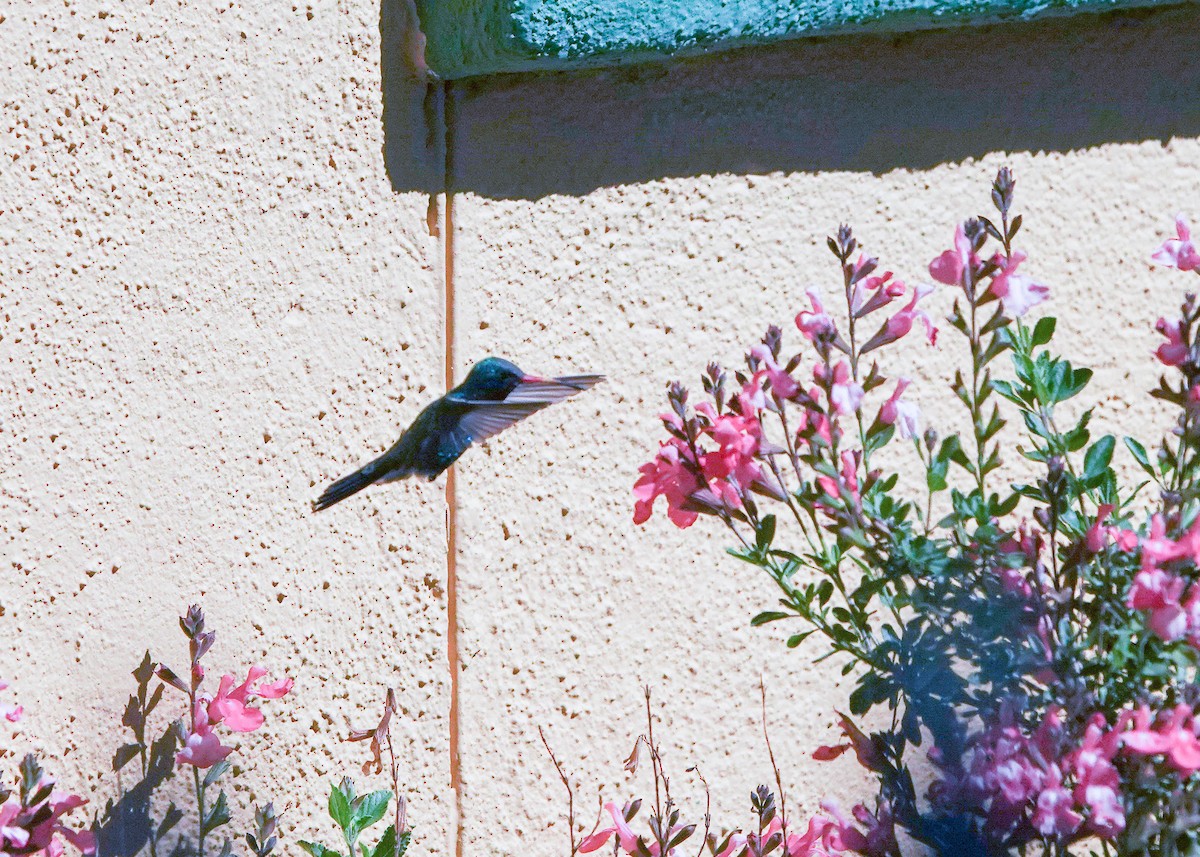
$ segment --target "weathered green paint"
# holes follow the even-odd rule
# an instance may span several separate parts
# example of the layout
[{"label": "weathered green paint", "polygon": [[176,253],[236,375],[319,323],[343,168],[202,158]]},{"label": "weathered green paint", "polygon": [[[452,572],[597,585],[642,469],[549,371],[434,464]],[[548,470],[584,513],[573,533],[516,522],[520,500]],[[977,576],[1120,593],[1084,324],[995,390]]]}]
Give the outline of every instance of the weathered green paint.
[{"label": "weathered green paint", "polygon": [[1062,14],[1170,4],[1179,0],[416,0],[427,39],[428,64],[443,77],[454,78],[502,72],[589,65],[607,65],[648,56],[692,52],[805,36],[874,31],[893,32]]}]

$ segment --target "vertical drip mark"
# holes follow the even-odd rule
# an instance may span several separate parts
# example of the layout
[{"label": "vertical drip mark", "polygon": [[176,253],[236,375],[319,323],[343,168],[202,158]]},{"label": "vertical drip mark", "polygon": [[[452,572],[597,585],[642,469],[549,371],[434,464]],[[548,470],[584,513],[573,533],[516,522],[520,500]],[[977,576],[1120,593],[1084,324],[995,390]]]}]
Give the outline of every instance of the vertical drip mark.
[{"label": "vertical drip mark", "polygon": [[[456,467],[450,467],[446,487],[447,529],[447,647],[450,682],[449,742],[451,783],[454,794],[454,833],[456,857],[464,857],[463,795],[460,752],[460,657],[458,611]],[[442,233],[444,252],[444,286],[445,350],[444,354],[445,388],[449,391],[454,385],[455,355],[454,244],[453,140],[452,83],[446,80],[443,84],[442,103],[444,138],[443,190],[444,194],[444,226]]]}]

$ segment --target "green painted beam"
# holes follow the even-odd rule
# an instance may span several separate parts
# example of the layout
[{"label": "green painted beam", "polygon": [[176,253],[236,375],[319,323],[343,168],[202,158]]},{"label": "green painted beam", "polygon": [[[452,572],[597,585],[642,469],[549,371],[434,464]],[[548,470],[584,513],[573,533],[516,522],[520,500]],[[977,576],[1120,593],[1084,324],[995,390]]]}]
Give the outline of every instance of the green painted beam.
[{"label": "green painted beam", "polygon": [[1180,0],[416,0],[423,28],[428,40],[426,55],[430,67],[445,78],[581,66],[601,66],[678,53],[692,53],[798,37],[861,32],[893,32],[1125,8],[1166,5]]}]

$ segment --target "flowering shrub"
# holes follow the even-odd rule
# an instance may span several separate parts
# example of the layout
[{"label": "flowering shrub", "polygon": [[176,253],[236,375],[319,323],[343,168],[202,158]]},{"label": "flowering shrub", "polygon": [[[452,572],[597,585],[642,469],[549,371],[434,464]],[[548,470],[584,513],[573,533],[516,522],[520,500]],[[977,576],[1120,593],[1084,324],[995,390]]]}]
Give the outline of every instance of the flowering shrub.
[{"label": "flowering shrub", "polygon": [[[1026,272],[1026,255],[1014,246],[1023,220],[1012,212],[1014,180],[1002,169],[991,190],[995,216],[967,219],[929,266],[929,277],[955,292],[948,320],[964,360],[949,385],[970,423],[963,433],[921,432],[919,411],[905,396],[912,382],[885,375],[889,346],[918,330],[930,346],[946,344],[922,303],[932,286],[906,284],[863,252],[848,226],[827,242],[840,270],[838,310],[815,288],[794,321],[806,348],[790,355],[776,326],[748,351],[744,370],[708,366],[699,402],[678,382],[669,386],[664,440],[634,485],[635,523],[646,523],[660,497],[672,524],[686,529],[703,516],[719,520],[737,541],[731,553],[769,575],[780,591],[780,603],[752,623],[798,622],[786,645],[821,639],[819,654],[838,653],[856,682],[841,726],[846,741],[813,754],[827,761],[849,750],[880,784],[873,807],[857,806],[848,818],[828,808],[802,834],[761,820],[757,833],[710,845],[716,855],[900,854],[896,829],[939,854],[1055,854],[1088,840],[1104,854],[1187,854],[1200,849],[1200,729],[1196,677],[1200,659],[1200,306],[1187,294],[1178,315],[1158,320],[1164,378],[1151,394],[1175,408],[1175,426],[1153,457],[1136,438],[1123,443],[1148,481],[1125,486],[1111,467],[1118,439],[1089,433],[1090,411],[1073,407],[1092,375],[1052,352],[1055,319],[1025,320],[1051,293]],[[580,853],[613,839],[624,853],[658,857],[676,849],[672,816],[654,815],[651,838],[640,845],[629,829],[632,812],[609,805],[612,824],[582,842]],[[879,462],[882,448],[906,441],[924,473],[923,490],[915,494]],[[1184,271],[1200,270],[1200,255],[1183,220],[1152,261]],[[1014,449],[1035,476],[1026,484],[1004,484],[995,472]],[[936,777],[919,795],[909,765],[915,747],[924,747]],[[893,728],[867,735],[852,721],[880,706],[892,711]]]},{"label": "flowering shrub", "polygon": [[[198,606],[193,605],[180,620],[180,625],[189,643],[190,665],[186,680],[164,665],[158,665],[154,672],[163,683],[185,694],[187,699],[187,716],[172,723],[180,748],[175,757],[176,765],[192,767],[198,819],[196,851],[198,857],[204,857],[206,840],[209,834],[231,821],[226,794],[222,789],[210,805],[206,800],[208,792],[231,767],[227,759],[235,748],[224,745],[216,729],[220,725],[232,733],[252,733],[265,723],[265,715],[250,703],[256,700],[278,699],[289,693],[293,686],[293,679],[285,678],[269,683],[263,681],[268,671],[258,666],[251,666],[244,681],[235,685],[236,678],[229,674],[222,675],[215,696],[204,690],[205,670],[201,662],[215,641],[215,632],[205,630],[204,614]],[[261,840],[268,841],[272,835],[262,836],[262,828],[268,825],[274,834],[273,807],[268,807],[258,819]],[[225,851],[231,848],[226,840]]]},{"label": "flowering shrub", "polygon": [[[68,826],[63,818],[87,803],[83,797],[55,789],[54,780],[45,773],[34,754],[27,754],[20,763],[16,788],[0,782],[0,855],[42,855],[46,857],[57,857],[64,853],[64,842],[69,843],[86,855],[94,854],[96,848],[94,835],[89,831]],[[11,723],[17,722],[23,714],[22,706],[0,701],[0,716]],[[9,689],[8,683],[0,681],[0,691]],[[9,756],[8,752],[0,748],[0,759]]]},{"label": "flowering shrub", "polygon": [[[186,816],[172,800],[156,821],[154,796],[177,771],[190,770],[197,811],[194,842],[178,841],[169,850],[173,854],[181,849],[203,857],[209,835],[231,821],[227,795],[220,789],[215,800],[209,801],[209,793],[232,768],[228,759],[235,750],[218,729],[235,734],[256,731],[266,720],[255,702],[287,696],[294,684],[290,677],[266,683],[266,670],[252,665],[241,683],[232,675],[222,675],[215,694],[205,690],[205,670],[202,661],[215,643],[216,633],[206,629],[204,614],[198,606],[192,606],[179,622],[188,642],[190,664],[184,678],[167,666],[153,662],[148,651],[132,674],[138,686],[128,701],[121,721],[133,738],[115,751],[111,768],[118,774],[136,759],[140,764],[140,780],[122,789],[118,800],[109,802],[97,823],[98,855],[132,857],[145,851],[156,857],[164,841]],[[276,848],[277,817],[272,803],[256,809],[254,830],[244,837],[255,857],[266,857]],[[168,699],[178,699],[181,716],[169,722],[157,738],[150,737],[151,716],[160,708],[166,687],[179,692],[180,697],[169,693]],[[221,852],[224,856],[232,852],[233,840],[225,838]]]}]

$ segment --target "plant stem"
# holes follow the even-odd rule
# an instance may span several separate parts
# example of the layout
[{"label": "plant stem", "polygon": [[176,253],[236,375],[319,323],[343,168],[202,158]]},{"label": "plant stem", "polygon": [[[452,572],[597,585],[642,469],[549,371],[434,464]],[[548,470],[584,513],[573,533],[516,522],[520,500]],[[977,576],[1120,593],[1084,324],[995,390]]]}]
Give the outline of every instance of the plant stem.
[{"label": "plant stem", "polygon": [[205,828],[205,788],[198,767],[193,766],[193,771],[199,818],[198,825],[197,857],[204,857],[206,833]]},{"label": "plant stem", "polygon": [[986,442],[983,437],[982,410],[980,399],[980,378],[982,366],[982,345],[978,325],[978,314],[976,288],[973,271],[968,266],[965,272],[966,282],[969,287],[966,291],[970,310],[970,342],[972,361],[972,386],[971,407],[974,437],[976,444],[976,483],[981,499],[985,497],[984,470]]}]

